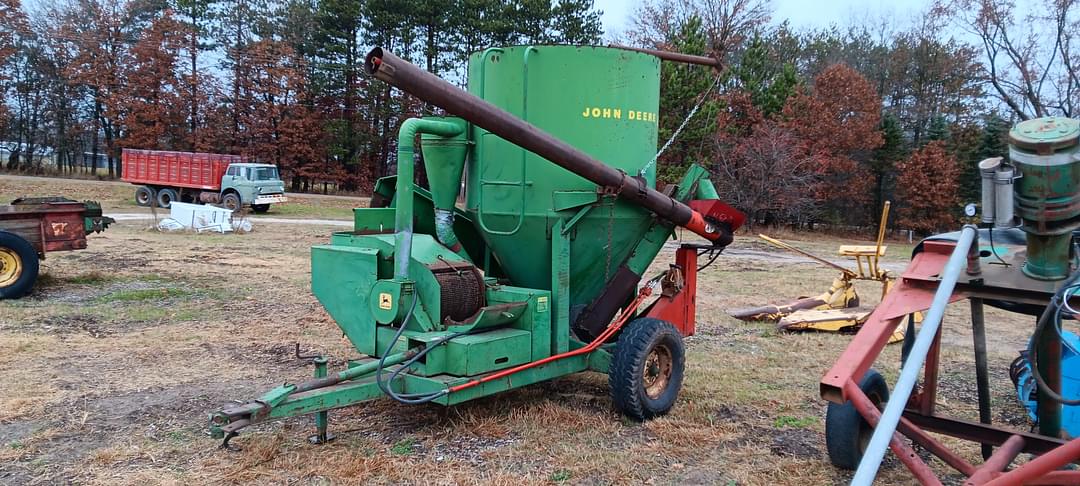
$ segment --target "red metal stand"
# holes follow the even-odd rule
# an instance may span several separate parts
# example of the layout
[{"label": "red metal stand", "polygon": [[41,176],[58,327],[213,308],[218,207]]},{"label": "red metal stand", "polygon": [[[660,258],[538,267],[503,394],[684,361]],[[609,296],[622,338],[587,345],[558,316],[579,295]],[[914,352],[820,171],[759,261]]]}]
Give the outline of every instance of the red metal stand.
[{"label": "red metal stand", "polygon": [[[938,374],[940,366],[940,330],[925,362],[923,384],[909,401],[890,448],[921,484],[942,484],[925,462],[915,454],[905,439],[917,444],[969,478],[964,485],[1000,484],[1080,484],[1080,471],[1060,471],[1060,467],[1080,459],[1080,439],[1070,441],[1032,433],[1014,431],[989,424],[936,415],[935,408]],[[820,381],[821,397],[835,403],[852,402],[862,417],[873,426],[877,424],[881,413],[857,385],[882,351],[896,328],[910,313],[928,309],[937,285],[936,279],[955,246],[952,242],[927,241],[892,289],[858,332],[839,359]],[[1053,283],[1027,283],[1013,287],[1008,286],[1017,282],[1004,271],[983,265],[986,275],[968,277],[957,285],[950,302],[971,298],[986,298],[1045,305],[1053,291]],[[975,466],[926,433],[933,432],[997,447],[996,451],[981,465]],[[1004,472],[1019,453],[1040,454],[1037,458],[1010,471]],[[999,287],[987,282],[1001,282]]]}]

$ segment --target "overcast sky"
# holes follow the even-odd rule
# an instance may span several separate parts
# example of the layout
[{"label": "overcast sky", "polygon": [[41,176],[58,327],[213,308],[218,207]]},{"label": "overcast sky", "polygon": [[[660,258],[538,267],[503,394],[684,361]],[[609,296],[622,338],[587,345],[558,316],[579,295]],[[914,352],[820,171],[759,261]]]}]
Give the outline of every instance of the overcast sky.
[{"label": "overcast sky", "polygon": [[[842,26],[851,24],[853,19],[866,18],[879,18],[883,15],[892,16],[904,25],[913,16],[922,12],[928,8],[932,0],[771,0],[773,24],[788,20],[794,28],[815,28],[826,27],[834,23]],[[604,32],[609,36],[624,31],[629,24],[629,18],[642,0],[595,0],[596,9],[603,11]]]}]

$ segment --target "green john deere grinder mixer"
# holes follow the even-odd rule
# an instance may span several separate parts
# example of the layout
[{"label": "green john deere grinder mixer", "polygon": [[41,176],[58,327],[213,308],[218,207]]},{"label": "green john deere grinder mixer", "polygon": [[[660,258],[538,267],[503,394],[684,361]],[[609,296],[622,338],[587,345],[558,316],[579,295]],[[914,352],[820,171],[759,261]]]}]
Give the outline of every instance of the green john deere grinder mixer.
[{"label": "green john deere grinder mixer", "polygon": [[[645,419],[670,410],[681,386],[684,357],[682,336],[693,334],[698,253],[721,251],[744,216],[719,201],[704,169],[692,165],[678,185],[655,191],[660,57],[627,49],[566,46],[492,48],[471,56],[467,93],[377,47],[365,59],[370,74],[455,116],[409,119],[399,128],[398,176],[379,180],[370,208],[355,209],[355,230],[333,234],[330,244],[312,248],[312,290],[355,347],[370,358],[353,361],[342,371],[327,374],[326,359],[316,359],[315,380],[278,387],[256,400],[229,406],[211,415],[212,434],[229,438],[248,424],[315,412],[319,441],[326,438],[326,410],[386,396],[401,402],[454,404],[588,369],[609,374],[616,407],[633,418]],[[701,244],[682,244],[668,270],[645,280],[645,272],[679,225],[704,238]],[[413,184],[417,135],[430,191]],[[464,203],[458,203],[464,177]]]}]

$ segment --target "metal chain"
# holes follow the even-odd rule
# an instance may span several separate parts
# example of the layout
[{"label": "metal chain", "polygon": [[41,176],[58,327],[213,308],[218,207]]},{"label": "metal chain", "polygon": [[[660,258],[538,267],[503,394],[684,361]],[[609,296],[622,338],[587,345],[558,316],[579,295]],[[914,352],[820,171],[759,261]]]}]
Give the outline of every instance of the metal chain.
[{"label": "metal chain", "polygon": [[639,172],[639,176],[644,176],[649,169],[653,166],[661,155],[666,151],[696,113],[700,108],[704,101],[713,90],[719,83],[722,76],[718,73],[714,80],[712,85],[704,92],[699,97],[695,105],[690,112],[684,119],[673,134],[656,154]]}]

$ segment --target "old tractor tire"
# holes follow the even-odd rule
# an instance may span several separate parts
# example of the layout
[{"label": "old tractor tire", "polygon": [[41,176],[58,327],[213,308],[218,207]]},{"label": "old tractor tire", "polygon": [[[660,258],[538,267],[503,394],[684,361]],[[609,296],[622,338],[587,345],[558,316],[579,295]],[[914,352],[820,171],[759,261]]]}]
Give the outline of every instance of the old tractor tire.
[{"label": "old tractor tire", "polygon": [[153,188],[146,186],[138,186],[135,191],[135,201],[137,206],[148,207],[153,204],[157,195]]},{"label": "old tractor tire", "polygon": [[174,189],[168,188],[163,188],[158,191],[156,199],[158,207],[165,209],[169,209],[172,203],[173,202],[179,201],[179,195]]},{"label": "old tractor tire", "polygon": [[634,320],[623,330],[617,342],[609,371],[609,382],[614,405],[622,413],[633,419],[641,421],[666,414],[674,405],[682,385],[685,365],[685,347],[680,332],[670,323],[650,317],[642,317]]},{"label": "old tractor tire", "polygon": [[242,208],[242,203],[239,195],[233,192],[229,192],[224,195],[222,199],[222,203],[224,207],[232,211],[236,211]]},{"label": "old tractor tire", "polygon": [[15,299],[23,296],[31,290],[37,278],[39,270],[39,262],[37,252],[29,242],[14,233],[0,231],[0,300],[7,299]]},{"label": "old tractor tire", "polygon": [[[843,404],[829,403],[826,418],[826,444],[830,460],[836,467],[852,470],[856,469],[860,461],[873,433],[873,428],[860,415],[852,402],[848,401]],[[872,369],[867,371],[860,383],[860,388],[879,409],[883,408],[889,397],[888,385],[881,374]]]},{"label": "old tractor tire", "polygon": [[257,205],[253,205],[251,206],[254,213],[261,214],[268,212],[269,208],[270,208],[270,204],[259,204]]}]

